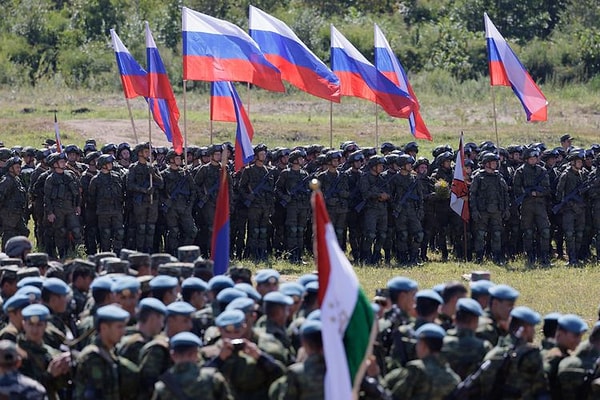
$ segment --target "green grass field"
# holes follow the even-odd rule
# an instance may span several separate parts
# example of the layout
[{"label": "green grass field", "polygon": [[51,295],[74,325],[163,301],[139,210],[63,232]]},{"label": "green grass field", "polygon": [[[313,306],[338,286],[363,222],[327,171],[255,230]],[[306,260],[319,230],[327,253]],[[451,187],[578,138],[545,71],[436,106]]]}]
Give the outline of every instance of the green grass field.
[{"label": "green grass field", "polygon": [[[125,138],[130,144],[134,142],[125,101],[120,93],[69,91],[47,84],[33,89],[12,90],[0,88],[0,123],[3,128],[0,138],[8,147],[19,144],[39,147],[43,139],[54,137],[53,110],[57,109],[63,143],[83,144],[87,137],[95,137],[100,144]],[[555,266],[547,269],[526,269],[521,259],[505,267],[452,262],[445,263],[431,262],[424,266],[409,269],[357,267],[356,271],[369,298],[394,275],[405,275],[417,280],[423,289],[448,280],[461,279],[461,275],[477,269],[490,270],[494,282],[511,284],[522,293],[518,303],[530,306],[542,314],[552,311],[575,312],[591,322],[596,320],[600,296],[600,271],[594,264],[576,269],[562,266],[563,262],[555,260]],[[542,87],[549,101],[549,122],[529,124],[518,100],[509,88],[495,87],[499,140],[501,145],[544,141],[548,147],[558,146],[558,136],[568,131],[576,138],[575,145],[587,145],[600,141],[600,94],[593,86],[576,85],[566,88]],[[466,141],[495,140],[491,94],[487,80],[457,83],[444,77],[421,75],[412,80],[421,104],[422,114],[434,138],[434,142],[419,142],[422,155],[428,156],[432,148],[440,144],[458,145],[459,132],[464,131]],[[273,94],[258,90],[247,91],[241,84],[238,88],[243,101],[250,109],[250,116],[255,129],[254,143],[263,142],[271,146],[292,146],[317,142],[328,145],[330,107],[328,103],[301,93]],[[376,142],[375,104],[359,99],[344,98],[342,104],[333,104],[333,143],[336,147],[344,140],[355,140],[362,146],[374,146]],[[187,135],[189,144],[207,145],[210,140],[210,125],[208,119],[208,93],[187,92]],[[406,121],[389,118],[380,111],[377,120],[378,142],[389,141],[402,144],[412,140]],[[147,113],[143,100],[131,100],[138,136],[146,138],[148,130]],[[314,270],[314,262],[301,267],[284,262],[275,262],[274,266],[290,278]],[[235,124],[213,123],[214,141],[234,140]],[[177,96],[182,116],[180,123],[183,131],[183,99],[180,87]],[[157,140],[162,134],[153,128]],[[254,270],[264,266],[247,265]]]}]

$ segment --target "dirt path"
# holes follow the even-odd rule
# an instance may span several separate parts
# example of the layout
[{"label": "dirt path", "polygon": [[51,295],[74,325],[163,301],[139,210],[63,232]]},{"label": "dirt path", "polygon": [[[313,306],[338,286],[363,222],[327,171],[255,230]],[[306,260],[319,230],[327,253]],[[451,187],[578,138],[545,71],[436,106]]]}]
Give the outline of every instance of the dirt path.
[{"label": "dirt path", "polygon": [[[118,144],[122,142],[127,142],[133,145],[136,143],[130,121],[126,120],[117,120],[81,119],[79,120],[68,120],[60,123],[70,130],[75,131],[85,139],[90,138],[95,138],[100,146],[107,143],[113,143]],[[153,122],[152,131],[152,141],[155,146],[170,146],[163,132]],[[136,131],[138,136],[139,141],[148,141],[148,124],[147,120],[135,120]]]}]

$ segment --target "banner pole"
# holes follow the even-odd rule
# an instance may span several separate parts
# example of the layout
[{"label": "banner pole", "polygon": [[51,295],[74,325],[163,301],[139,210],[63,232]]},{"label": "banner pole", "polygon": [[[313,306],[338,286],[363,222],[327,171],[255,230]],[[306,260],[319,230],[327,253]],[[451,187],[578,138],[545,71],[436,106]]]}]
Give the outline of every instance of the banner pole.
[{"label": "banner pole", "polygon": [[[151,113],[151,100],[153,99],[149,99],[148,102],[148,112],[149,134],[149,162],[151,169],[152,167],[152,154],[151,133],[152,122]],[[149,186],[150,190],[153,186],[153,173],[150,169],[149,184],[150,182]],[[154,195],[150,194],[150,204],[154,203],[153,202],[153,196]]]},{"label": "banner pole", "polygon": [[495,130],[496,141],[496,145],[499,149],[500,145],[498,132],[497,121],[497,117],[496,106],[495,95],[494,86],[491,86],[492,101],[493,109],[494,126]]},{"label": "banner pole", "polygon": [[464,237],[463,241],[464,249],[464,261],[467,262],[467,221],[466,223],[463,219],[463,233]]},{"label": "banner pole", "polygon": [[378,105],[379,104],[375,103],[375,148],[376,150],[379,146],[379,141],[378,122]]},{"label": "banner pole", "polygon": [[184,121],[184,153],[182,157],[182,158],[184,165],[187,165],[187,154],[188,146],[187,123],[187,96],[186,85],[187,81],[183,79],[183,93],[184,113],[183,117]]},{"label": "banner pole", "polygon": [[133,117],[130,103],[128,98],[126,98],[126,102],[130,119],[132,126],[135,142],[137,145],[139,142]]},{"label": "banner pole", "polygon": [[330,144],[330,148],[333,148],[333,120],[332,122],[333,114],[333,103],[334,102],[330,101],[330,105],[329,122],[329,128]]}]

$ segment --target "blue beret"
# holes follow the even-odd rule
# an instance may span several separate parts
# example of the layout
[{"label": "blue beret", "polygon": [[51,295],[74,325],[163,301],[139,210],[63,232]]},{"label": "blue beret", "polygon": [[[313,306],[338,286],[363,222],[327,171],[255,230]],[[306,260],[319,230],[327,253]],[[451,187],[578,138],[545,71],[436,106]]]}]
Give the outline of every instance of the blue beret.
[{"label": "blue beret", "polygon": [[288,305],[288,306],[293,304],[293,300],[291,297],[287,296],[280,292],[276,291],[272,292],[270,292],[266,294],[263,298],[263,303],[267,302],[272,303],[274,303],[282,305]]},{"label": "blue beret", "polygon": [[287,283],[282,283],[279,288],[279,291],[284,294],[288,296],[293,296],[302,297],[305,291],[305,287],[302,285],[298,283],[294,282],[285,282]]},{"label": "blue beret", "polygon": [[199,278],[195,277],[190,277],[185,279],[182,283],[181,288],[184,289],[190,289],[194,291],[206,291],[208,288],[208,283],[203,280]]},{"label": "blue beret", "polygon": [[307,284],[305,287],[307,293],[318,293],[319,287],[319,282],[317,281],[313,281],[308,283]]},{"label": "blue beret", "polygon": [[65,282],[58,278],[52,277],[53,278],[48,278],[44,281],[43,285],[43,289],[45,289],[54,294],[59,295],[66,295],[70,292],[70,288]]},{"label": "blue beret", "polygon": [[441,283],[436,285],[431,289],[433,290],[439,294],[441,296],[446,286],[446,283]]},{"label": "blue beret", "polygon": [[223,328],[230,331],[241,328],[241,327],[245,321],[245,314],[240,310],[226,310],[219,315],[215,320],[215,325],[218,327]]},{"label": "blue beret", "polygon": [[217,296],[216,299],[219,303],[224,303],[228,304],[229,303],[235,299],[241,297],[248,297],[246,293],[240,290],[233,288],[226,288],[222,290],[221,290]]},{"label": "blue beret", "polygon": [[202,346],[202,340],[196,335],[190,332],[181,332],[170,338],[169,343],[171,349],[175,349],[179,347],[198,347]]},{"label": "blue beret", "polygon": [[176,287],[178,283],[178,279],[176,277],[165,275],[158,275],[149,282],[149,286],[151,290],[156,289],[168,289]]},{"label": "blue beret", "polygon": [[588,329],[587,323],[582,319],[578,316],[573,314],[566,314],[561,316],[558,320],[558,327],[570,332],[577,334],[585,333]]},{"label": "blue beret", "polygon": [[27,306],[31,303],[29,295],[24,294],[15,294],[9,298],[3,305],[3,309],[4,313],[8,313],[10,311],[14,311],[23,308]]},{"label": "blue beret", "polygon": [[256,304],[254,300],[250,298],[246,297],[238,297],[230,302],[226,307],[225,310],[240,310],[246,313],[254,310]]},{"label": "blue beret", "polygon": [[120,276],[117,280],[112,283],[111,288],[111,292],[116,293],[122,293],[128,295],[131,293],[136,293],[141,289],[141,284],[135,277],[129,276]]},{"label": "blue beret", "polygon": [[321,318],[321,310],[319,309],[315,309],[306,316],[306,320],[320,320]]},{"label": "blue beret", "polygon": [[260,301],[261,297],[260,293],[251,285],[247,283],[243,282],[235,284],[234,288],[241,291],[245,292],[247,295],[249,297],[256,301]]},{"label": "blue beret", "polygon": [[37,277],[29,276],[22,279],[17,282],[17,288],[21,288],[27,286],[33,286],[42,289],[44,281],[41,277]]},{"label": "blue beret", "polygon": [[234,286],[234,282],[233,281],[230,277],[222,275],[217,275],[210,279],[208,283],[208,289],[212,291],[219,291],[225,288],[230,288]]},{"label": "blue beret", "polygon": [[378,304],[373,302],[371,303],[370,304],[372,309],[375,314],[378,314],[381,310],[381,306]]},{"label": "blue beret", "polygon": [[478,280],[480,281],[471,282],[470,287],[472,296],[473,295],[489,295],[489,289],[495,285],[494,283],[488,280]]},{"label": "blue beret", "polygon": [[105,290],[110,291],[112,286],[113,280],[110,276],[100,276],[102,277],[95,278],[92,282],[90,286],[91,291],[100,290]]},{"label": "blue beret", "polygon": [[544,322],[545,321],[558,321],[558,319],[563,315],[560,313],[556,312],[552,312],[547,314],[543,317]]},{"label": "blue beret", "polygon": [[417,290],[418,286],[417,282],[411,279],[404,277],[394,277],[387,282],[387,289],[394,291],[408,291]]},{"label": "blue beret", "polygon": [[535,325],[537,324],[542,320],[539,314],[528,307],[524,306],[519,306],[514,308],[510,313],[511,317],[521,320],[530,325]]},{"label": "blue beret", "polygon": [[164,304],[163,302],[158,299],[154,298],[145,298],[139,301],[138,307],[140,311],[143,310],[148,309],[159,313],[165,315],[167,314],[167,308]]},{"label": "blue beret", "polygon": [[257,271],[257,272],[255,276],[255,280],[258,284],[267,283],[277,283],[279,280],[280,276],[279,272],[273,269],[264,269]]},{"label": "blue beret", "polygon": [[421,290],[416,293],[416,297],[417,299],[422,298],[432,300],[437,302],[441,304],[444,304],[442,297],[435,291],[431,289],[424,289],[422,290]]},{"label": "blue beret", "polygon": [[300,329],[300,333],[301,335],[305,335],[314,333],[321,332],[322,328],[322,325],[320,320],[307,320],[301,325]]},{"label": "blue beret", "polygon": [[417,338],[422,338],[443,339],[446,335],[445,330],[440,326],[436,324],[432,323],[426,323],[420,327],[416,330],[415,334]]},{"label": "blue beret", "polygon": [[190,317],[196,310],[192,305],[186,302],[182,301],[177,301],[172,303],[167,306],[167,315],[170,316],[178,315]]},{"label": "blue beret", "polygon": [[31,303],[36,302],[41,300],[41,290],[38,288],[34,286],[25,286],[19,289],[16,291],[15,295],[25,294],[24,295],[28,296]]},{"label": "blue beret", "polygon": [[461,311],[476,315],[477,316],[483,316],[483,310],[479,302],[473,299],[469,298],[460,298],[457,302],[456,307],[458,311]]},{"label": "blue beret", "polygon": [[95,315],[96,323],[105,322],[124,322],[129,319],[130,315],[127,311],[116,305],[112,304],[98,308]]},{"label": "blue beret", "polygon": [[298,283],[306,287],[307,284],[314,281],[318,281],[318,275],[314,274],[310,273],[312,274],[305,274],[299,277],[298,279]]},{"label": "blue beret", "polygon": [[50,313],[49,309],[45,306],[41,304],[32,304],[25,307],[22,311],[22,315],[23,319],[35,323],[39,321],[46,321],[50,318]]},{"label": "blue beret", "polygon": [[515,289],[507,285],[503,284],[499,284],[494,286],[489,289],[489,294],[493,297],[502,300],[507,300],[514,301],[519,297],[519,292]]}]

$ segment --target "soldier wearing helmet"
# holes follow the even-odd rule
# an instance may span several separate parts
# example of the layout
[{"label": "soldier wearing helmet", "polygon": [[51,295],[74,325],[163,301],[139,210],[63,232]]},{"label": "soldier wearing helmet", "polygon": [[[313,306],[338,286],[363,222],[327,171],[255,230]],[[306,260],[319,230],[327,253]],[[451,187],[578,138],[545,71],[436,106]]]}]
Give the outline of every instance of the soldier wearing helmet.
[{"label": "soldier wearing helmet", "polygon": [[77,145],[71,144],[64,147],[64,152],[67,157],[67,163],[66,167],[73,172],[80,178],[83,174],[87,168],[86,165],[80,162],[80,158],[83,153]]},{"label": "soldier wearing helmet", "polygon": [[182,156],[174,150],[168,150],[166,157],[168,168],[161,172],[164,183],[163,187],[160,191],[160,204],[166,225],[165,251],[175,256],[178,246],[194,244],[197,232],[197,228],[193,220],[192,210],[197,198],[197,188],[190,173],[182,168]]},{"label": "soldier wearing helmet", "polygon": [[122,168],[127,169],[131,164],[131,148],[129,144],[125,142],[118,144],[116,155],[116,158],[118,162],[118,163]]},{"label": "soldier wearing helmet", "polygon": [[362,226],[364,235],[361,247],[360,261],[366,264],[376,264],[380,261],[382,248],[387,236],[387,220],[388,214],[387,207],[387,203],[390,199],[389,191],[386,180],[381,176],[385,163],[384,157],[375,155],[370,158],[367,163],[367,169],[362,174],[359,182],[360,192],[365,203],[362,212]]},{"label": "soldier wearing helmet", "polygon": [[53,172],[46,178],[44,186],[44,205],[46,218],[49,224],[49,232],[54,240],[54,244],[47,251],[50,257],[56,257],[56,247],[60,258],[64,257],[77,246],[81,243],[82,235],[80,219],[81,207],[81,200],[79,179],[76,173],[67,168],[67,156],[63,153],[52,153],[47,160]]},{"label": "soldier wearing helmet", "polygon": [[421,220],[421,225],[423,229],[424,236],[420,248],[420,261],[429,261],[427,254],[428,244],[431,237],[432,228],[438,222],[434,220],[435,214],[435,202],[433,201],[435,194],[435,180],[428,175],[429,166],[430,164],[428,159],[424,157],[419,157],[412,166],[416,174],[418,185],[423,197],[423,202],[424,216]]},{"label": "soldier wearing helmet", "polygon": [[523,159],[525,163],[516,169],[513,182],[515,201],[521,208],[521,216],[520,221],[523,234],[523,249],[526,253],[528,265],[533,265],[536,260],[537,253],[536,249],[539,248],[540,261],[543,266],[550,266],[550,223],[548,217],[547,203],[550,196],[550,184],[547,170],[538,163],[540,152],[537,148],[528,148],[523,153]]},{"label": "soldier wearing helmet", "polygon": [[97,232],[101,252],[107,252],[112,251],[118,254],[123,247],[124,238],[125,234],[123,216],[125,189],[123,179],[121,175],[113,170],[113,165],[115,161],[114,157],[109,154],[103,154],[97,158],[96,163],[99,173],[91,179],[88,192],[88,206],[93,213],[97,216]]},{"label": "soldier wearing helmet", "polygon": [[494,153],[488,152],[483,154],[481,162],[484,169],[474,176],[470,189],[470,203],[471,215],[475,231],[474,248],[477,262],[481,263],[483,259],[486,233],[489,237],[493,261],[498,264],[504,264],[504,257],[502,253],[502,239],[503,221],[510,217],[508,187],[498,170],[499,157]]},{"label": "soldier wearing helmet", "polygon": [[82,191],[82,217],[84,237],[84,243],[87,254],[95,254],[97,251],[97,217],[95,211],[89,207],[89,187],[91,180],[98,172],[96,162],[102,153],[98,151],[89,152],[85,155],[84,160],[85,163],[88,167],[80,180]]},{"label": "soldier wearing helmet", "polygon": [[40,161],[32,173],[30,179],[30,183],[28,189],[31,205],[31,213],[34,223],[34,234],[37,244],[40,249],[44,249],[44,217],[43,194],[43,190],[45,179],[51,172],[51,171],[46,163],[46,157],[50,155],[51,151],[47,149],[39,149],[36,153],[36,158]]},{"label": "soldier wearing helmet", "polygon": [[27,192],[19,177],[22,162],[21,158],[17,156],[13,156],[7,160],[5,165],[6,173],[0,180],[0,226],[2,238],[2,248],[4,248],[7,241],[14,236],[29,236],[29,231],[26,220],[27,198]]},{"label": "soldier wearing helmet", "polygon": [[340,245],[343,249],[345,245],[345,234],[347,217],[349,190],[347,176],[338,170],[342,159],[342,153],[338,150],[331,150],[326,153],[326,170],[315,175],[321,184],[321,188],[329,215],[336,234],[337,239]]},{"label": "soldier wearing helmet", "polygon": [[450,209],[449,203],[451,183],[453,179],[453,173],[452,162],[455,156],[448,145],[436,148],[439,152],[433,151],[437,154],[434,163],[436,168],[431,175],[435,183],[435,187],[434,194],[431,199],[433,201],[434,209],[433,218],[435,222],[432,226],[428,226],[431,230],[429,236],[440,238],[436,240],[436,244],[440,250],[443,262],[448,260],[448,252],[447,241],[451,235],[451,231],[453,224],[449,222],[458,216]]},{"label": "soldier wearing helmet", "polygon": [[365,157],[359,149],[348,155],[347,160],[348,167],[344,172],[347,176],[348,185],[350,192],[348,199],[348,211],[347,216],[348,238],[351,254],[355,262],[359,261],[362,233],[360,226],[360,213],[356,210],[356,206],[360,203],[362,199],[359,186],[359,181],[365,161]]},{"label": "soldier wearing helmet", "polygon": [[[286,244],[284,239],[286,234],[285,219],[286,221],[286,211],[279,201],[274,201],[274,208],[271,217],[271,228],[269,231],[269,243],[271,243],[272,249],[276,255],[280,255],[286,248]],[[277,148],[273,153],[273,159],[271,164],[274,168],[272,173],[274,182],[278,180],[280,173],[288,167],[289,160],[289,156],[291,152],[289,148]]]}]

